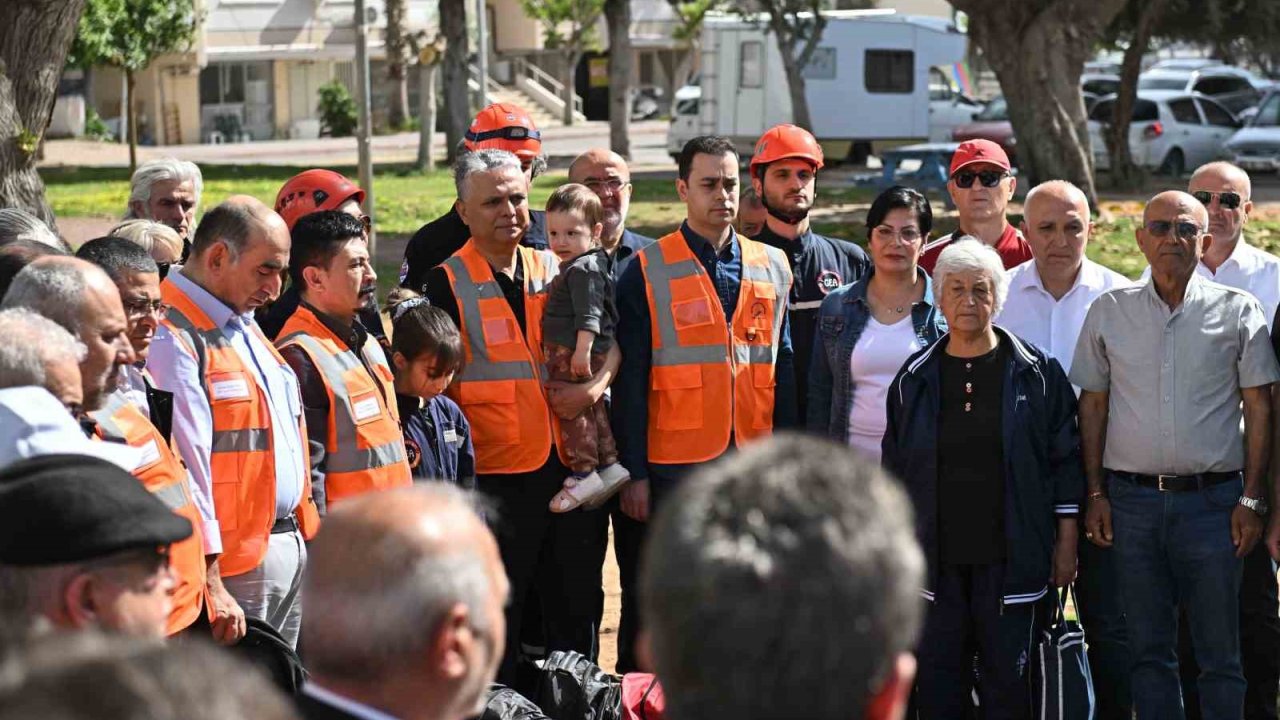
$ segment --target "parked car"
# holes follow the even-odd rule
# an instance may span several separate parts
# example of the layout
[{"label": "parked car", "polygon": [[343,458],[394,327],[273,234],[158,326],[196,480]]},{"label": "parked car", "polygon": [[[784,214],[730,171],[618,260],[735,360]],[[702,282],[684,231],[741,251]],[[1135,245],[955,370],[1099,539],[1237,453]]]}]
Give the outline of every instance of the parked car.
[{"label": "parked car", "polygon": [[1197,57],[1171,58],[1156,61],[1147,69],[1152,70],[1193,71],[1223,65],[1221,61],[1209,58]]},{"label": "parked car", "polygon": [[1235,164],[1251,172],[1263,171],[1274,172],[1280,169],[1280,91],[1273,91],[1268,94],[1246,126],[1237,131],[1227,142],[1226,147]]},{"label": "parked car", "polygon": [[993,99],[981,110],[973,115],[973,122],[956,127],[951,138],[957,142],[976,139],[985,139],[999,144],[1009,156],[1011,162],[1016,165],[1016,141],[1008,113],[1007,101],[1001,95]]},{"label": "parked car", "polygon": [[949,142],[956,127],[972,122],[974,114],[982,110],[983,104],[959,91],[949,77],[938,68],[934,67],[929,69],[929,142]]},{"label": "parked car", "polygon": [[[1136,164],[1175,177],[1182,175],[1186,170],[1226,156],[1225,143],[1240,126],[1240,122],[1222,105],[1206,95],[1169,91],[1140,91],[1134,104],[1129,133],[1130,150]],[[1115,96],[1108,96],[1097,103],[1089,115],[1088,127],[1096,169],[1110,169],[1110,159],[1104,138],[1104,126],[1109,125],[1114,117]]]},{"label": "parked car", "polygon": [[1081,89],[1085,104],[1086,115],[1100,98],[1119,92],[1120,75],[1109,73],[1085,73],[1081,78]]},{"label": "parked car", "polygon": [[1203,94],[1215,99],[1235,115],[1257,104],[1270,82],[1240,68],[1218,64],[1192,69],[1160,68],[1147,71],[1139,76],[1138,90],[1160,90]]}]

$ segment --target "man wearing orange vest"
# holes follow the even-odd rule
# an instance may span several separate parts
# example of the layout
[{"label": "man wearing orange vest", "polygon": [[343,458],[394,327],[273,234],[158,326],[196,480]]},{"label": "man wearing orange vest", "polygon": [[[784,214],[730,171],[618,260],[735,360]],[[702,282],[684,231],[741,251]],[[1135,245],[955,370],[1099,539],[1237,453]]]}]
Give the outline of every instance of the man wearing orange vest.
[{"label": "man wearing orange vest", "polygon": [[498,501],[496,535],[511,585],[511,599],[506,608],[507,642],[498,682],[513,684],[525,607],[536,576],[546,632],[546,650],[575,650],[594,659],[597,651],[598,598],[607,534],[607,513],[582,511],[554,514],[547,507],[567,473],[556,450],[552,405],[562,417],[572,417],[602,397],[618,366],[617,348],[610,350],[603,368],[591,381],[556,390],[552,400],[544,389],[541,322],[548,284],[558,271],[558,259],[551,253],[518,245],[529,223],[527,184],[516,155],[500,150],[482,150],[461,156],[455,169],[459,213],[472,234],[462,249],[426,275],[426,298],[451,316],[461,330],[467,363],[448,391],[471,422],[476,457],[478,490]]},{"label": "man wearing orange vest", "polygon": [[209,633],[211,617],[213,637],[226,644],[238,641],[243,623],[243,611],[229,594],[216,573],[207,573],[203,536],[199,515],[191,498],[189,474],[171,447],[172,395],[153,387],[149,375],[139,366],[146,361],[155,332],[168,309],[161,299],[159,269],[148,253],[136,244],[122,238],[104,237],[83,244],[76,255],[102,268],[118,288],[128,325],[128,336],[139,365],[124,366],[120,386],[106,398],[103,408],[90,413],[99,437],[141,450],[141,462],[132,472],[144,485],[175,512],[191,521],[194,531],[191,537],[173,544],[169,555],[175,579],[172,610],[166,630],[171,635],[193,626]]},{"label": "man wearing orange vest", "polygon": [[721,456],[730,449],[795,424],[796,387],[786,308],[793,278],[787,258],[780,250],[735,234],[733,227],[739,191],[738,154],[726,138],[703,136],[688,141],[679,157],[678,194],[687,206],[687,218],[680,228],[642,250],[617,282],[618,342],[624,360],[613,394],[614,421],[623,463],[631,470],[647,514],[693,467]]},{"label": "man wearing orange vest", "polygon": [[192,476],[193,496],[201,515],[206,554],[217,557],[209,572],[219,572],[227,588],[247,616],[262,619],[279,631],[291,645],[296,643],[301,621],[300,586],[307,555],[303,539],[312,537],[320,522],[310,489],[306,435],[297,378],[254,322],[253,310],[278,296],[291,249],[284,220],[259,201],[248,196],[234,196],[206,213],[196,231],[191,258],[179,272],[171,272],[161,286],[161,300],[170,307],[153,343],[147,365],[158,387],[174,394],[174,441]]},{"label": "man wearing orange vest", "polygon": [[301,302],[283,326],[275,345],[299,379],[309,436],[312,493],[321,514],[343,500],[367,492],[413,484],[400,428],[391,368],[380,346],[356,316],[376,296],[377,284],[361,222],[348,214],[334,209],[306,214],[293,227],[289,272],[292,286],[299,289]]}]

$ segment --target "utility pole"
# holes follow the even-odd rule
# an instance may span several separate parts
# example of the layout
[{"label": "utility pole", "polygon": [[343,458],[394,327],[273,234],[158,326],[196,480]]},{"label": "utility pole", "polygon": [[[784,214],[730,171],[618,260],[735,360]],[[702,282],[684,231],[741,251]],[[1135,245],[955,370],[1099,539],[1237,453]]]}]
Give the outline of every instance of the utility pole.
[{"label": "utility pole", "polygon": [[488,48],[487,31],[487,10],[485,0],[476,0],[477,10],[477,31],[478,47],[477,56],[480,75],[479,82],[479,100],[477,104],[477,110],[484,108],[489,104],[487,99],[488,63],[487,52]]},{"label": "utility pole", "polygon": [[368,250],[371,258],[376,257],[376,224],[373,179],[373,169],[371,155],[371,107],[370,74],[367,39],[367,26],[369,19],[366,10],[366,0],[355,0],[355,70],[359,119],[357,131],[358,155],[358,174],[360,187],[365,191],[364,211],[371,221],[368,243]]}]

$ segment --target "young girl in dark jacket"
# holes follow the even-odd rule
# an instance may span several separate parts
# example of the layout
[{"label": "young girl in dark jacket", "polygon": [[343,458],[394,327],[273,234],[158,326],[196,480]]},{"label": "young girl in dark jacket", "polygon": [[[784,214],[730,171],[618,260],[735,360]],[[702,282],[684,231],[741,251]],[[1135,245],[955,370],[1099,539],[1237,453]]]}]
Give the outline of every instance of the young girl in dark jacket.
[{"label": "young girl in dark jacket", "polygon": [[442,394],[462,365],[464,356],[460,333],[447,314],[410,290],[398,288],[388,298],[388,312],[393,322],[391,360],[395,373],[395,389],[407,457],[415,481],[438,480],[473,489],[475,485],[474,453],[469,425],[458,404]]}]

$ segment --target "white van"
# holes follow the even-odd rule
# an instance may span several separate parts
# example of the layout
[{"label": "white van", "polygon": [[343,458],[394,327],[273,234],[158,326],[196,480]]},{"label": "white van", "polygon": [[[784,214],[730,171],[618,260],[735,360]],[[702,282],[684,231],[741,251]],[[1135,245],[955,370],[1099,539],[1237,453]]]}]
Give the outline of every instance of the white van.
[{"label": "white van", "polygon": [[[968,38],[946,19],[900,15],[890,11],[828,11],[828,23],[818,47],[806,70],[806,94],[815,132],[829,158],[861,161],[878,147],[925,141],[945,134],[945,125],[970,119],[977,107],[954,98],[937,96],[939,83],[948,82],[941,70],[964,60]],[[771,126],[792,121],[790,95],[775,36],[765,32],[766,22],[746,20],[735,14],[712,14],[705,19],[701,34],[700,86],[683,88],[677,93],[667,148],[675,154],[691,136],[712,134],[730,137],[745,155],[749,155],[757,138]],[[944,113],[935,122],[931,113],[931,85],[937,112]],[[687,99],[681,113],[681,94]]]}]

